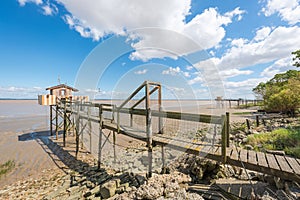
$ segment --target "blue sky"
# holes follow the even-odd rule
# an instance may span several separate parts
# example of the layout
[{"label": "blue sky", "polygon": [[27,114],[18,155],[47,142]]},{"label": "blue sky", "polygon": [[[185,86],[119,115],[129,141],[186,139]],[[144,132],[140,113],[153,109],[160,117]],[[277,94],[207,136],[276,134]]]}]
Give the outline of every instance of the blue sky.
[{"label": "blue sky", "polygon": [[219,95],[228,98],[255,98],[250,90],[260,82],[270,79],[274,74],[293,69],[291,52],[300,49],[300,0],[260,0],[256,1],[230,0],[219,1],[215,0],[187,1],[180,0],[150,1],[124,1],[118,0],[104,1],[92,0],[88,1],[72,0],[2,0],[0,4],[0,98],[36,98],[37,94],[45,93],[46,87],[58,84],[58,76],[60,81],[79,88],[82,94],[87,94],[97,98],[124,98],[144,80],[158,81],[164,85],[164,98],[214,98]]}]

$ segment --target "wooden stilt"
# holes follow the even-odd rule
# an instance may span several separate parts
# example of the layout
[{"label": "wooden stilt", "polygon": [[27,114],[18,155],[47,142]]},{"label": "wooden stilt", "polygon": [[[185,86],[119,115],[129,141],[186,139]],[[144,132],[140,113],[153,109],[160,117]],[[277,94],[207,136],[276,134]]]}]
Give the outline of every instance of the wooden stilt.
[{"label": "wooden stilt", "polygon": [[221,141],[221,145],[222,161],[225,164],[227,162],[226,149],[227,146],[226,141],[227,141],[226,134],[227,127],[226,127],[227,125],[226,120],[226,116],[224,115],[222,115],[222,122],[223,128],[222,126]]},{"label": "wooden stilt", "polygon": [[246,122],[248,130],[250,130],[251,126],[250,128],[250,123],[249,119],[246,119]]},{"label": "wooden stilt", "polygon": [[59,107],[58,109],[58,104],[56,104],[56,110],[55,108],[56,115],[55,122],[56,120],[55,130],[56,136],[56,140],[58,140],[58,136],[59,126],[58,121],[59,115],[58,111]]},{"label": "wooden stilt", "polygon": [[146,121],[147,137],[148,155],[148,177],[151,177],[152,175],[152,140],[152,119],[150,105],[150,98],[149,89],[149,85],[150,84],[146,83],[146,87],[145,91],[146,95]]},{"label": "wooden stilt", "polygon": [[65,148],[66,144],[66,139],[67,125],[67,119],[66,106],[66,102],[64,99],[64,117],[63,118],[64,122],[63,126],[64,124],[63,139],[63,145]]},{"label": "wooden stilt", "polygon": [[258,128],[260,124],[259,123],[259,117],[260,116],[256,115],[256,125]]},{"label": "wooden stilt", "polygon": [[117,158],[116,153],[116,133],[117,132],[113,131],[113,142],[114,156],[114,161],[116,164],[116,156]]},{"label": "wooden stilt", "polygon": [[229,147],[230,143],[229,145],[229,141],[230,127],[230,117],[229,112],[226,112],[226,147]]},{"label": "wooden stilt", "polygon": [[77,158],[79,150],[79,140],[80,124],[80,117],[79,110],[80,112],[79,106],[79,102],[77,102],[76,105],[77,114],[76,115],[76,126],[75,131],[76,129],[75,133],[76,147],[76,158]]},{"label": "wooden stilt", "polygon": [[101,163],[102,151],[102,108],[103,107],[99,106],[99,136],[98,151],[98,169],[102,168],[101,167]]},{"label": "wooden stilt", "polygon": [[50,105],[50,134],[52,137],[53,133],[52,125],[53,123],[53,115],[52,111],[53,111],[52,109],[52,105]]},{"label": "wooden stilt", "polygon": [[88,111],[87,109],[88,114],[87,112],[88,116],[88,123],[87,121],[88,125],[88,128],[90,140],[90,146],[89,144],[90,148],[90,153],[92,153],[92,126],[90,118],[91,113],[90,108],[90,106],[88,106]]}]

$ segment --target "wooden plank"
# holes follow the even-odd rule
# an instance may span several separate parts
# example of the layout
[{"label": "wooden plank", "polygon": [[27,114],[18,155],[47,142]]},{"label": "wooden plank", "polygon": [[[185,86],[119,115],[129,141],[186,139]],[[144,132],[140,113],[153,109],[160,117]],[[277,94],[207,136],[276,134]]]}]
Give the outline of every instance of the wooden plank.
[{"label": "wooden plank", "polygon": [[256,152],[251,150],[248,150],[248,163],[249,163],[257,165]]},{"label": "wooden plank", "polygon": [[238,160],[240,149],[233,148],[232,153],[230,157],[230,158],[234,160]]},{"label": "wooden plank", "polygon": [[265,153],[259,152],[257,152],[256,151],[258,164],[259,166],[268,167],[268,164],[266,158]]},{"label": "wooden plank", "polygon": [[288,164],[284,157],[285,156],[275,155],[275,157],[282,171],[289,172],[289,173],[293,173],[293,171],[289,165]]},{"label": "wooden plank", "polygon": [[293,158],[286,156],[285,158],[293,170],[295,174],[300,175],[300,164],[295,160],[297,159]]},{"label": "wooden plank", "polygon": [[280,167],[279,167],[275,158],[273,154],[268,154],[267,152],[266,156],[269,168],[272,169],[280,170]]},{"label": "wooden plank", "polygon": [[248,160],[248,151],[244,149],[241,149],[240,154],[240,158],[242,162],[247,162]]}]

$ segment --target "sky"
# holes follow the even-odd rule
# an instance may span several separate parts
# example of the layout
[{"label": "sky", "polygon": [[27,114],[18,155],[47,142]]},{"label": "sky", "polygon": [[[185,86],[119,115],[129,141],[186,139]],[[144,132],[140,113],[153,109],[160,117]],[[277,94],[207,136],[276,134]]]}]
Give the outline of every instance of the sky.
[{"label": "sky", "polygon": [[89,95],[95,98],[125,98],[145,80],[160,82],[163,86],[163,98],[204,99],[212,99],[218,96],[225,98],[241,98],[254,99],[252,88],[277,74],[293,69],[291,52],[300,49],[300,0],[260,0],[256,1],[232,0],[147,0],[107,0],[1,0],[0,5],[0,98],[36,98],[38,94],[46,94],[45,88],[61,83],[65,83],[80,89],[80,95]]}]

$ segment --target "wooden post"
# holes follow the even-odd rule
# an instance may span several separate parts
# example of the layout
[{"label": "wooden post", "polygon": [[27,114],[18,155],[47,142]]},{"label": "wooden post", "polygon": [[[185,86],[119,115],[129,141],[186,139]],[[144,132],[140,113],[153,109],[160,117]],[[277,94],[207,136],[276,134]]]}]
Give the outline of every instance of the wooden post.
[{"label": "wooden post", "polygon": [[76,108],[77,112],[76,117],[76,125],[75,132],[76,148],[76,159],[79,151],[79,140],[80,124],[80,116],[79,112],[80,110],[79,106],[79,102],[76,102]]},{"label": "wooden post", "polygon": [[133,118],[132,109],[129,110],[130,114],[130,127],[133,127]]},{"label": "wooden post", "polygon": [[259,127],[259,117],[260,116],[256,115],[256,126]]},{"label": "wooden post", "polygon": [[230,126],[230,117],[229,112],[226,112],[226,147],[229,147],[229,140]]},{"label": "wooden post", "polygon": [[101,167],[101,163],[102,151],[102,107],[100,104],[99,109],[99,135],[98,150],[98,169],[102,168]]},{"label": "wooden post", "polygon": [[227,161],[226,150],[227,146],[226,141],[227,143],[226,132],[227,128],[226,125],[227,127],[226,116],[224,115],[222,115],[222,124],[223,128],[222,126],[221,139],[221,145],[222,161],[225,164]]},{"label": "wooden post", "polygon": [[50,105],[50,134],[52,137],[53,133],[52,124],[53,116],[52,109],[52,105]]},{"label": "wooden post", "polygon": [[116,133],[117,132],[113,131],[113,142],[114,156],[114,161],[116,164]]},{"label": "wooden post", "polygon": [[150,98],[149,89],[149,85],[147,82],[145,86],[146,100],[146,121],[147,137],[148,155],[148,177],[151,177],[152,175],[152,119],[150,105]]},{"label": "wooden post", "polygon": [[67,125],[67,119],[66,106],[66,102],[64,99],[64,120],[63,118],[64,122],[63,126],[64,124],[63,139],[63,145],[65,148],[66,143],[66,139]]},{"label": "wooden post", "polygon": [[262,118],[263,125],[266,126],[266,123],[264,118]]},{"label": "wooden post", "polygon": [[55,128],[56,136],[56,140],[58,140],[58,130],[59,132],[58,128],[59,129],[58,125],[59,127],[58,120],[58,115],[59,117],[58,111],[59,107],[58,109],[58,104],[56,104],[56,111],[55,109],[56,113],[56,120],[55,118],[56,122],[56,127]]},{"label": "wooden post", "polygon": [[[165,156],[165,149],[164,145],[161,146],[162,162],[162,172],[163,174],[166,173],[166,169]],[[159,85],[158,94],[158,101],[159,111],[161,114],[162,108],[162,96],[161,85]],[[158,121],[158,132],[159,134],[163,134],[163,123],[161,115],[160,114]]]},{"label": "wooden post", "polygon": [[92,153],[92,126],[90,118],[91,113],[90,108],[90,106],[88,106],[87,115],[88,113],[88,120],[87,124],[88,122],[88,126],[90,141],[90,153]]},{"label": "wooden post", "polygon": [[250,128],[250,123],[249,119],[246,119],[246,122],[248,130],[250,130],[251,126]]},{"label": "wooden post", "polygon": [[229,108],[231,108],[231,100],[229,100]]}]

